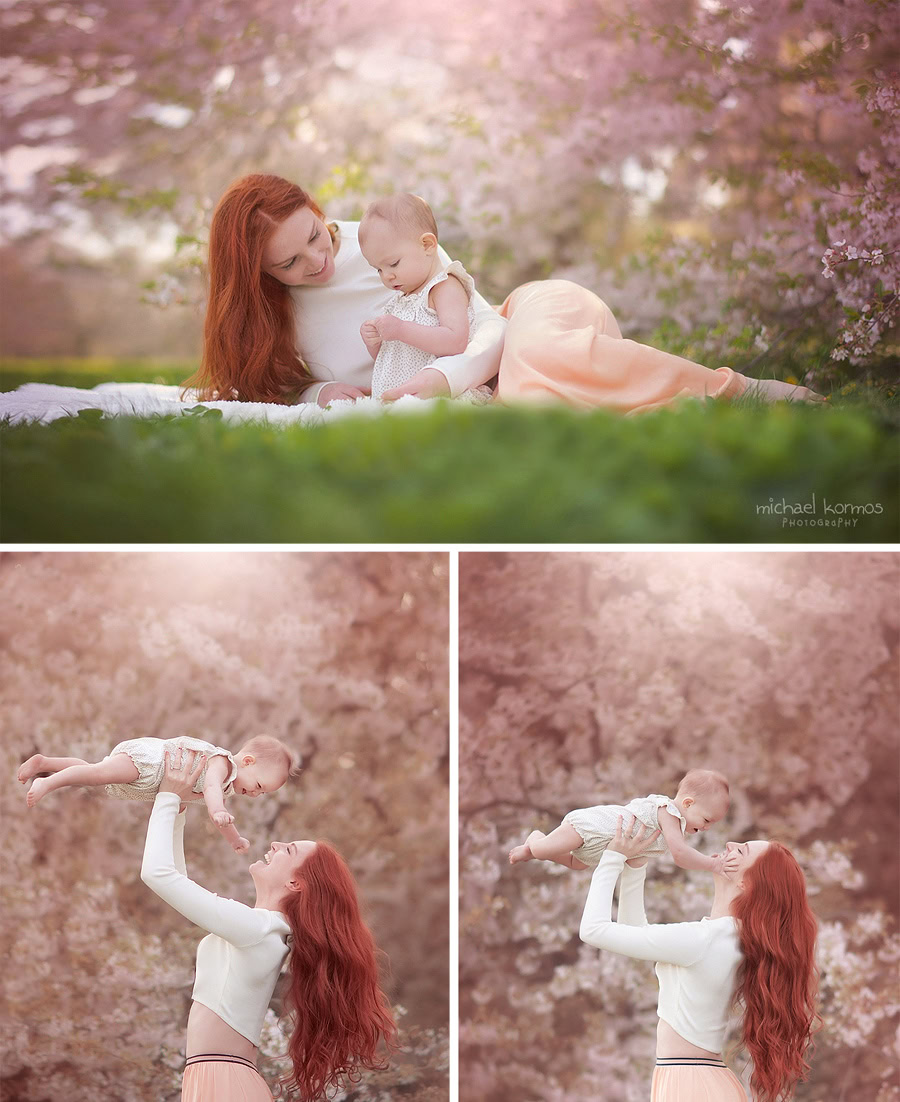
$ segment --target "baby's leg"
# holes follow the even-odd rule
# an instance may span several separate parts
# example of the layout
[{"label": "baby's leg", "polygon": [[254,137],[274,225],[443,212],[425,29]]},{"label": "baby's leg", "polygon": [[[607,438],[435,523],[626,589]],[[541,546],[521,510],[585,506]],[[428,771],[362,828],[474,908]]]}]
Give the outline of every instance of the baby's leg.
[{"label": "baby's leg", "polygon": [[573,827],[564,823],[546,835],[539,831],[532,832],[525,843],[536,859],[552,861],[574,869],[581,869],[589,867],[573,856],[572,851],[581,847],[584,840]]},{"label": "baby's leg", "polygon": [[71,757],[50,757],[40,754],[35,754],[21,765],[17,774],[17,778],[21,783],[25,783],[40,773],[46,772],[55,773],[69,766],[89,764],[82,759]]},{"label": "baby's leg", "polygon": [[65,767],[51,776],[34,780],[26,798],[27,806],[32,807],[49,792],[62,787],[73,786],[96,786],[120,783],[129,783],[138,779],[139,774],[138,770],[127,754],[117,754],[96,764],[82,763]]}]

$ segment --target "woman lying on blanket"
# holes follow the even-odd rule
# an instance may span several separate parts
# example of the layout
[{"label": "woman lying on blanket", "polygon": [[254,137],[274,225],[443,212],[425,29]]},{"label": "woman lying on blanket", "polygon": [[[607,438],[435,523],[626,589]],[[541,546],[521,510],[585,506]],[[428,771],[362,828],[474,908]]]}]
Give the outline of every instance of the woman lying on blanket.
[{"label": "woman lying on blanket", "polygon": [[[328,222],[310,195],[294,184],[274,175],[250,175],[235,182],[219,201],[211,223],[209,253],[210,285],[201,369],[188,385],[198,387],[202,400],[229,399],[256,402],[316,402],[323,407],[333,400],[359,398],[371,390],[373,358],[360,335],[362,325],[382,313],[395,294],[360,252],[357,222]],[[656,407],[686,396],[732,399],[749,392],[767,399],[817,400],[812,391],[773,380],[750,380],[727,367],[711,370],[687,360],[623,338],[609,308],[595,294],[565,279],[530,282],[516,288],[496,311],[475,291],[470,299],[474,312],[472,337],[462,353],[441,356],[402,385],[384,391],[386,401],[409,393],[421,398],[457,397],[497,376],[495,399],[504,403],[560,401],[583,408],[601,406],[627,413]],[[436,252],[444,270],[452,261],[440,246]]]}]

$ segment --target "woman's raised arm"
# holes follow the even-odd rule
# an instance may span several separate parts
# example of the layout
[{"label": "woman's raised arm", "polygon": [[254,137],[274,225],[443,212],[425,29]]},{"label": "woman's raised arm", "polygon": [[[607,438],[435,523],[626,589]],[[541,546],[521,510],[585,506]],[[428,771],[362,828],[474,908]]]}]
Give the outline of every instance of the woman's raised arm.
[{"label": "woman's raised arm", "polygon": [[[184,815],[179,816],[180,794],[175,790],[167,761],[168,790],[164,790],[165,781],[155,799],[148,826],[140,878],[152,891],[196,925],[239,946],[255,944],[268,931],[270,920],[266,911],[249,907],[235,900],[223,899],[190,880],[184,871],[183,844],[180,864],[176,861],[175,843],[183,831]],[[184,785],[193,771],[199,777],[199,769],[193,769],[193,762],[189,772],[176,774]],[[177,818],[181,820],[180,827],[176,824]]]},{"label": "woman's raised arm", "polygon": [[613,922],[611,916],[613,891],[626,859],[624,854],[608,849],[604,854],[593,875],[579,931],[581,939],[588,944],[637,959],[676,964],[687,966],[695,963],[703,954],[708,938],[707,934],[700,922],[644,925],[627,925],[624,921]]}]

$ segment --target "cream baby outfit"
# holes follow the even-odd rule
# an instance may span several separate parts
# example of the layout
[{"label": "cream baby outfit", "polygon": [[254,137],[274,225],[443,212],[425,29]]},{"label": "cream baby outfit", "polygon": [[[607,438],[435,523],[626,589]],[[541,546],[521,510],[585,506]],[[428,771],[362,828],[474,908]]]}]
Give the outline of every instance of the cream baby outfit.
[{"label": "cream baby outfit", "polygon": [[[153,737],[146,737],[124,741],[116,745],[106,758],[122,753],[127,754],[139,772],[139,777],[133,782],[121,784],[110,784],[105,786],[108,795],[125,800],[154,801],[165,772],[164,754],[168,750],[173,756],[176,749],[193,750],[207,755],[210,759],[215,756],[225,756],[230,764],[223,790],[225,796],[232,795],[238,767],[232,755],[228,750],[189,736],[182,736],[165,740]],[[207,770],[206,765],[192,791],[203,793]]]},{"label": "cream baby outfit", "polygon": [[220,897],[192,881],[186,873],[183,849],[184,813],[179,814],[179,798],[175,793],[163,792],[155,796],[147,833],[141,873],[142,881],[173,908],[209,934],[198,943],[192,1000],[205,1006],[258,1048],[265,1014],[287,955],[291,928],[282,912],[248,906],[236,900]]},{"label": "cream baby outfit", "polygon": [[[683,814],[673,799],[664,795],[652,794],[646,797],[634,799],[626,805],[598,805],[572,811],[564,817],[563,823],[572,826],[583,839],[583,845],[573,851],[573,855],[584,864],[596,867],[611,840],[615,837],[618,817],[623,816],[623,824],[627,825],[629,816],[633,816],[644,825],[654,831],[660,828],[658,818],[660,809],[665,809],[678,819],[683,836],[686,829],[686,822]],[[662,834],[644,852],[649,855],[665,853],[668,847]]]},{"label": "cream baby outfit", "polygon": [[[473,302],[475,291],[474,281],[459,262],[453,261],[446,268],[439,272],[418,291],[408,294],[396,292],[383,311],[401,320],[436,328],[440,323],[438,314],[429,304],[428,297],[434,287],[452,276],[458,279],[466,290],[468,301],[469,340],[471,340],[475,325],[475,313]],[[382,341],[373,369],[371,387],[372,398],[381,398],[384,392],[407,382],[421,370],[432,365],[438,357],[399,340]],[[480,404],[490,400],[491,392],[487,386],[466,390],[460,398]]]}]

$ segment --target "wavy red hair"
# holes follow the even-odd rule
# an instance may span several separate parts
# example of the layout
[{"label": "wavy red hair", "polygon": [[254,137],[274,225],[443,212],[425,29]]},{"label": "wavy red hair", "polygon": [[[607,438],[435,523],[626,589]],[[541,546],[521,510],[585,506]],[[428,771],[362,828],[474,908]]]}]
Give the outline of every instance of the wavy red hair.
[{"label": "wavy red hair", "polygon": [[235,181],[221,198],[213,214],[210,229],[208,270],[209,289],[204,328],[203,350],[200,369],[184,386],[198,389],[201,400],[235,400],[288,403],[296,400],[313,381],[297,350],[293,311],[288,287],[261,269],[265,244],[274,229],[297,210],[308,206],[320,219],[325,216],[309,194],[288,180],[270,174],[252,174]]},{"label": "wavy red hair", "polygon": [[809,1066],[806,1057],[811,1050],[813,1030],[818,1016],[815,1009],[818,975],[814,958],[817,924],[807,898],[804,874],[789,849],[774,841],[743,874],[743,889],[731,906],[737,922],[743,959],[738,975],[736,1001],[743,1006],[742,1040],[754,1064],[750,1087],[757,1102],[780,1102],[792,1098],[796,1084],[808,1078]]},{"label": "wavy red hair", "polygon": [[329,844],[320,841],[295,874],[301,890],[291,892],[282,907],[293,932],[288,962],[289,982],[284,1001],[293,1021],[288,1050],[294,1072],[280,1082],[291,1097],[297,1096],[303,1102],[315,1102],[343,1081],[356,1082],[362,1068],[384,1069],[387,1065],[384,1053],[396,1047],[396,1028],[387,999],[379,984],[376,946],[372,934],[361,916],[354,879],[343,859]]}]

